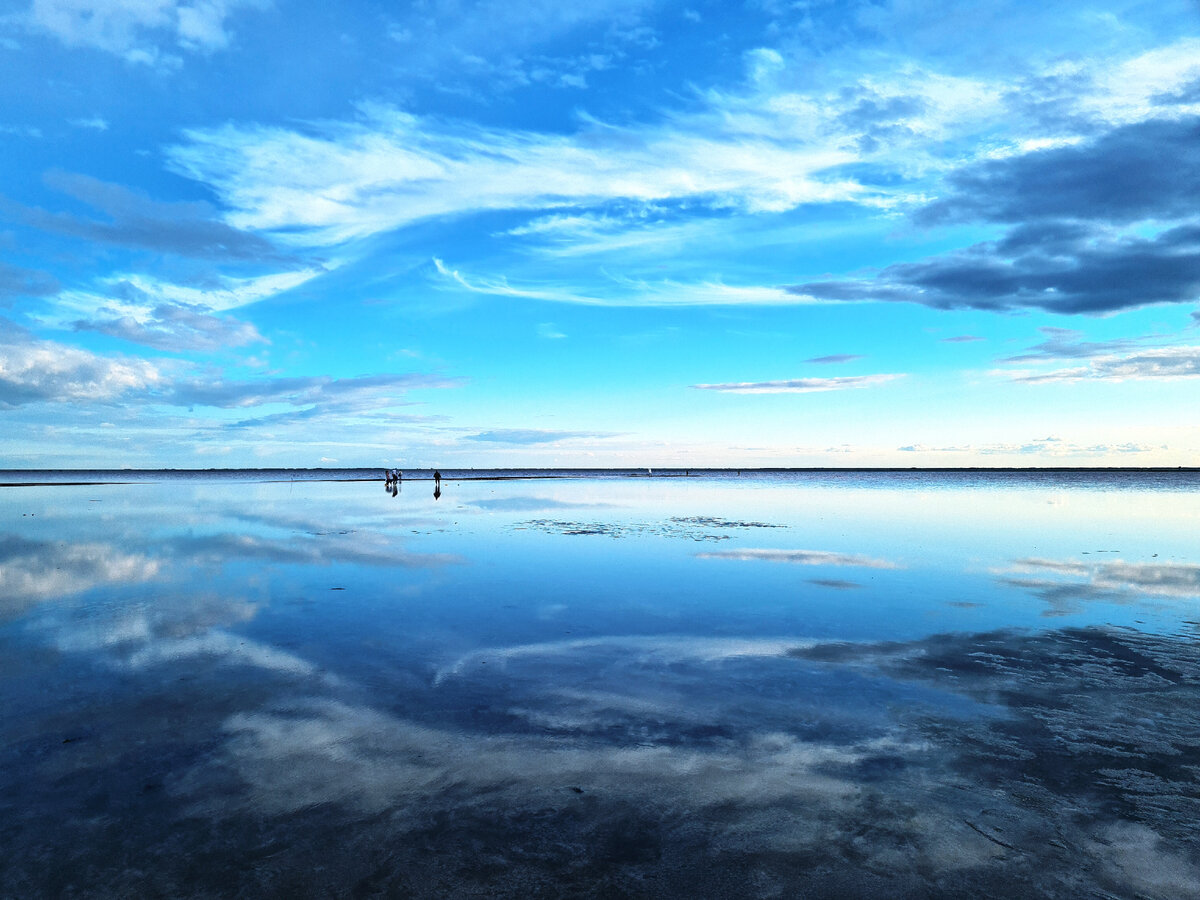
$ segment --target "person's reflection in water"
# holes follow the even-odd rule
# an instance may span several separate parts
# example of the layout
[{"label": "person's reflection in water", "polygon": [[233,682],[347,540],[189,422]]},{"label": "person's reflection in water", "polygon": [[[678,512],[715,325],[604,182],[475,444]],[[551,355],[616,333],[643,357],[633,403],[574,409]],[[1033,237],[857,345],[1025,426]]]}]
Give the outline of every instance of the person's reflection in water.
[{"label": "person's reflection in water", "polygon": [[394,498],[398,496],[399,490],[399,481],[394,481],[392,485],[391,494]]},{"label": "person's reflection in water", "polygon": [[440,483],[435,484],[435,489],[433,495],[435,500],[440,499],[441,493],[440,487]]}]

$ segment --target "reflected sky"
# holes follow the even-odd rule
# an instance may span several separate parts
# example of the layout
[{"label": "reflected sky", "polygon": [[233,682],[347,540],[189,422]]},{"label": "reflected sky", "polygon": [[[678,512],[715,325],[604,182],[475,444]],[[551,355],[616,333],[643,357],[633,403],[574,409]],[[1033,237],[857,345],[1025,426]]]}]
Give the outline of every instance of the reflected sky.
[{"label": "reflected sky", "polygon": [[1031,483],[886,480],[849,478],[588,478],[522,481],[444,480],[440,499],[425,482],[405,483],[394,497],[381,483],[178,481],[0,490],[0,821],[0,894],[349,895],[743,895],[815,894],[949,896],[974,891],[1185,897],[1200,891],[1200,857],[1192,824],[1200,813],[1200,652],[1194,647],[1200,606],[1200,490],[1131,478],[1099,491],[1071,477]]}]

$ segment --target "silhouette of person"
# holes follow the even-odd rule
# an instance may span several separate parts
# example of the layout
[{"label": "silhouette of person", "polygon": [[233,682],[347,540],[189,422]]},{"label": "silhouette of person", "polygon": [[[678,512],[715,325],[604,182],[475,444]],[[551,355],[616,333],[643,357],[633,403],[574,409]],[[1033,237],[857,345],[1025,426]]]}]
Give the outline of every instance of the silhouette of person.
[{"label": "silhouette of person", "polygon": [[440,499],[441,493],[440,487],[440,483],[435,483],[435,489],[433,495],[435,500]]},{"label": "silhouette of person", "polygon": [[440,486],[441,476],[441,472],[435,469],[434,476],[435,484]]}]

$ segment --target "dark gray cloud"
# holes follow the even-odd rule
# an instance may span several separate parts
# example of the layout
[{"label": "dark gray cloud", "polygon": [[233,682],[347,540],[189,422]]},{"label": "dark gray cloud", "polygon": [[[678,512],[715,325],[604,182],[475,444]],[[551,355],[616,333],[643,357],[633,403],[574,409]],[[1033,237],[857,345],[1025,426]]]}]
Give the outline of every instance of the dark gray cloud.
[{"label": "dark gray cloud", "polygon": [[475,441],[529,445],[547,443],[576,438],[596,438],[611,437],[612,433],[604,433],[580,431],[554,431],[530,429],[495,429],[468,436],[464,439]]},{"label": "dark gray cloud", "polygon": [[[875,278],[806,283],[788,287],[788,291],[824,300],[913,302],[939,309],[971,308],[995,311],[1030,307],[1064,314],[1109,312],[1156,303],[1194,302],[1200,295],[1200,226],[1194,218],[1200,206],[1200,116],[1153,120],[1117,127],[1077,144],[971,164],[948,176],[949,195],[918,210],[914,221],[924,225],[988,222],[1012,226],[1001,238],[915,263],[902,263],[883,269]],[[1147,220],[1176,224],[1156,234],[1118,230]],[[1042,84],[1049,98],[1058,97],[1060,86]]]},{"label": "dark gray cloud", "polygon": [[3,201],[0,210],[33,227],[86,240],[210,260],[297,262],[295,258],[282,253],[267,239],[234,228],[221,221],[216,210],[205,202],[159,202],[125,187],[78,174],[51,170],[45,177],[47,185],[106,215],[107,221],[69,213],[54,212]]},{"label": "dark gray cloud", "polygon": [[48,273],[11,266],[0,263],[0,304],[11,298],[23,296],[32,296],[37,297],[55,294],[60,286],[56,279]]},{"label": "dark gray cloud", "polygon": [[139,321],[130,316],[103,317],[75,322],[73,327],[78,331],[93,331],[158,349],[170,351],[199,351],[241,346],[266,340],[252,324],[223,316],[214,315],[208,307],[178,303],[163,303],[155,307],[147,321]]},{"label": "dark gray cloud", "polygon": [[1047,219],[1079,219],[1123,224],[1144,219],[1175,219],[1193,215],[1200,206],[1200,117],[1187,117],[1176,120],[1150,120],[1116,128],[1089,142],[1073,146],[1048,149],[972,165],[948,177],[953,194],[924,208],[915,216],[920,224],[972,221],[1022,223]]},{"label": "dark gray cloud", "polygon": [[970,308],[988,310],[1035,308],[1061,313],[1100,313],[1164,302],[1194,302],[1200,295],[1200,225],[1182,225],[1149,238],[1138,236],[1110,237],[1106,232],[1052,223],[1017,227],[1002,241],[979,244],[961,251],[915,263],[905,263],[887,267],[872,279],[804,283],[786,287],[789,292],[825,300],[913,302],[940,309]]}]

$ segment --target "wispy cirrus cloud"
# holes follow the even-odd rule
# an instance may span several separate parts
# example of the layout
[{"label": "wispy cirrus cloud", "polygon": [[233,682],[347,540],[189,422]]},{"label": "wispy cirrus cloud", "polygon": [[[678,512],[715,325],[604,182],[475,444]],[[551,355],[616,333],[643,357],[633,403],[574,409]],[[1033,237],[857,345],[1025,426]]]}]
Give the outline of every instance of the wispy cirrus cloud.
[{"label": "wispy cirrus cloud", "polygon": [[[305,269],[250,277],[209,276],[190,284],[180,284],[141,274],[124,272],[101,279],[90,289],[61,290],[53,297],[53,310],[39,318],[44,323],[58,327],[104,331],[133,340],[136,333],[150,334],[156,329],[163,332],[164,349],[186,348],[192,332],[205,331],[205,326],[196,320],[187,328],[191,315],[208,317],[282,294],[321,275],[325,269]],[[173,337],[177,339],[175,347],[167,348],[164,343]],[[250,332],[242,332],[242,337],[250,337]],[[119,328],[124,334],[114,334]]]},{"label": "wispy cirrus cloud", "polygon": [[1084,365],[1048,370],[997,370],[993,374],[1004,376],[1013,381],[1028,383],[1069,382],[1090,380],[1127,381],[1191,378],[1200,376],[1200,346],[1176,346],[1170,347],[1148,348],[1125,354],[1092,355]]},{"label": "wispy cirrus cloud", "polygon": [[[747,53],[745,81],[734,90],[700,92],[686,109],[665,110],[644,121],[610,122],[580,114],[575,131],[544,132],[500,128],[413,114],[379,104],[362,104],[354,120],[309,122],[295,128],[232,124],[190,130],[166,153],[172,169],[211,187],[230,211],[228,221],[235,227],[274,234],[294,245],[328,246],[408,226],[425,219],[501,210],[535,210],[544,215],[510,234],[543,237],[561,253],[580,243],[613,247],[646,227],[635,215],[618,222],[603,212],[607,203],[646,207],[685,202],[692,208],[756,214],[788,211],[807,204],[843,202],[883,207],[924,202],[932,185],[918,181],[950,172],[963,191],[977,192],[980,181],[1020,181],[1022,163],[1034,148],[1068,153],[1096,127],[1079,125],[1116,110],[1118,88],[1090,71],[1077,91],[1096,101],[1086,110],[1077,101],[1069,119],[1083,130],[1064,137],[1061,122],[1052,126],[1028,116],[1019,119],[1032,133],[1001,147],[991,133],[997,115],[1004,114],[1011,84],[949,76],[908,63],[823,91],[798,92],[781,87],[789,65],[774,49]],[[1186,82],[1182,48],[1138,89],[1143,93]],[[1129,94],[1122,115],[1106,119],[1138,129],[1156,107]],[[986,170],[931,148],[958,139],[960,148],[985,135],[964,158],[994,163]],[[1124,149],[1170,140],[1169,127],[1125,140]],[[980,201],[967,199],[972,216],[982,215]],[[1116,139],[1101,146],[1101,155],[1116,152]],[[418,32],[404,28],[406,42]],[[657,238],[647,231],[635,240]]]},{"label": "wispy cirrus cloud", "polygon": [[1057,360],[1087,358],[1108,355],[1135,347],[1139,344],[1151,339],[1147,337],[1122,338],[1106,341],[1085,341],[1081,332],[1071,329],[1048,326],[1038,329],[1047,339],[1017,354],[1003,358],[1001,362],[1011,363],[1035,360]]},{"label": "wispy cirrus cloud", "polygon": [[720,282],[689,283],[670,280],[652,281],[614,276],[592,287],[603,289],[584,294],[579,288],[566,285],[519,286],[511,284],[507,278],[469,276],[449,267],[440,259],[434,258],[436,272],[445,281],[472,293],[592,306],[702,306],[743,305],[795,305],[811,301],[780,288],[752,285],[731,285]]},{"label": "wispy cirrus cloud", "polygon": [[177,380],[163,395],[163,400],[173,405],[184,406],[199,405],[230,409],[251,407],[274,403],[284,403],[295,406],[333,402],[348,404],[361,401],[378,404],[390,397],[397,398],[408,390],[461,387],[465,379],[417,373],[401,373],[339,378],[328,376],[312,376],[253,379],[218,379],[196,378]]},{"label": "wispy cirrus cloud", "polygon": [[620,199],[647,203],[679,197],[752,211],[786,210],[805,203],[855,200],[872,193],[851,179],[826,173],[856,157],[832,139],[822,137],[806,118],[810,104],[801,109],[765,109],[723,122],[715,108],[701,122],[681,117],[646,126],[618,126],[587,119],[573,135],[491,129],[424,118],[382,106],[365,106],[356,121],[315,123],[303,132],[279,128],[226,126],[185,132],[186,142],[167,151],[173,170],[214,187],[232,211],[230,222],[238,228],[286,232],[288,240],[303,244],[329,245],[409,225],[426,218],[501,209],[548,209]]},{"label": "wispy cirrus cloud", "polygon": [[754,394],[775,393],[808,393],[862,388],[874,386],[905,377],[902,373],[854,376],[844,376],[825,378],[806,378],[774,381],[707,384],[695,384],[690,386],[697,389],[730,393]]},{"label": "wispy cirrus cloud", "polygon": [[574,439],[595,439],[615,436],[611,433],[580,431],[560,431],[529,429],[509,428],[505,429],[494,429],[467,436],[464,439],[482,442],[524,445],[553,443]]},{"label": "wispy cirrus cloud", "polygon": [[854,354],[834,354],[825,356],[810,358],[803,362],[819,364],[841,364],[865,358],[863,356]]}]

